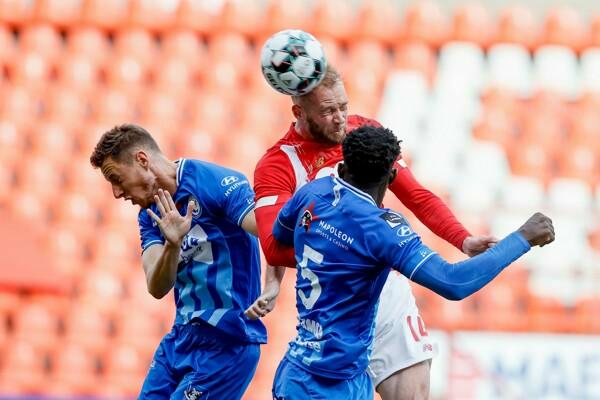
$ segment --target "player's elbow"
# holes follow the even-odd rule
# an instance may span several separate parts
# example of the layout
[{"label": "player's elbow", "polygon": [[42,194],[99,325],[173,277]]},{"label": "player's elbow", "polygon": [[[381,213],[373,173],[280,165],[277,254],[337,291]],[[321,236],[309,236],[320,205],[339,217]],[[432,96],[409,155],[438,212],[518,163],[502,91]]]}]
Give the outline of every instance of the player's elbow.
[{"label": "player's elbow", "polygon": [[473,293],[469,291],[462,287],[458,286],[454,287],[450,287],[445,289],[443,293],[440,294],[446,299],[452,301],[459,301],[464,299]]},{"label": "player's elbow", "polygon": [[295,263],[290,260],[281,252],[264,252],[266,262],[270,265],[275,266],[283,266],[291,268],[295,268]]},{"label": "player's elbow", "polygon": [[148,292],[156,299],[161,299],[167,295],[168,291],[162,290],[148,286]]}]

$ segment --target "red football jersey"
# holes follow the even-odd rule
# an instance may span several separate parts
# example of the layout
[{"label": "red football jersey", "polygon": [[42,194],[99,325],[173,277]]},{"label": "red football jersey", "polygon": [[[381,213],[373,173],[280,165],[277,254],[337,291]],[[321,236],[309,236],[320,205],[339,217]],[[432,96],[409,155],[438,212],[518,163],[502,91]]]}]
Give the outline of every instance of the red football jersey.
[{"label": "red football jersey", "polygon": [[[256,195],[256,207],[255,212],[261,245],[268,263],[275,266],[295,266],[294,249],[283,246],[272,237],[272,228],[280,209],[298,189],[311,180],[331,174],[337,174],[337,164],[343,160],[341,145],[328,145],[303,138],[296,131],[293,123],[286,135],[270,148],[257,164],[254,175],[254,188]],[[405,206],[413,212],[418,219],[432,231],[462,251],[462,242],[470,234],[455,217],[441,199],[423,187],[417,182],[401,158],[397,163],[398,175],[389,188]],[[364,125],[382,126],[377,121],[352,114],[347,121],[347,132]]]}]

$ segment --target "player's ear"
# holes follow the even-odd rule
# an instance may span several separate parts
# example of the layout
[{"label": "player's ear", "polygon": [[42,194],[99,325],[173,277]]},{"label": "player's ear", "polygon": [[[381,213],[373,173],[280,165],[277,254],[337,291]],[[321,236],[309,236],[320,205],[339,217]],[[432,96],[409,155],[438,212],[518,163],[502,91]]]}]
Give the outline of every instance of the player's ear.
[{"label": "player's ear", "polygon": [[347,172],[347,168],[343,162],[342,162],[338,164],[337,168],[338,176],[343,179],[346,176]]},{"label": "player's ear", "polygon": [[392,168],[392,170],[390,172],[388,184],[389,185],[396,179],[397,175],[398,172],[396,168]]},{"label": "player's ear", "polygon": [[302,119],[304,115],[304,111],[301,106],[297,104],[293,104],[292,107],[292,112],[294,116],[297,120]]},{"label": "player's ear", "polygon": [[141,150],[137,150],[134,154],[134,158],[137,163],[144,168],[148,168],[149,164],[149,159],[148,155],[145,151],[140,149]]}]

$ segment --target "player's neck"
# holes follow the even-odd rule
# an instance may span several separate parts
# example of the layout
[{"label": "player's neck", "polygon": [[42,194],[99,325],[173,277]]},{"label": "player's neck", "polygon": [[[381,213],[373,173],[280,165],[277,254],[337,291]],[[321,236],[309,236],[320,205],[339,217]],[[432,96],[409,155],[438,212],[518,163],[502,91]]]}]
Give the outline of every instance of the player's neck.
[{"label": "player's neck", "polygon": [[309,129],[307,125],[300,120],[296,120],[295,124],[294,125],[295,132],[304,139],[309,140],[313,140],[314,138]]},{"label": "player's neck", "polygon": [[172,161],[163,156],[159,156],[161,157],[157,160],[155,174],[156,174],[158,187],[169,192],[170,194],[174,194],[177,189],[177,182],[176,178],[177,174],[178,164]]},{"label": "player's neck", "polygon": [[342,178],[342,179],[354,187],[366,193],[372,197],[377,205],[380,206],[383,202],[383,198],[384,198],[387,186],[382,184],[375,184],[367,185],[358,183],[350,176],[346,176]]}]

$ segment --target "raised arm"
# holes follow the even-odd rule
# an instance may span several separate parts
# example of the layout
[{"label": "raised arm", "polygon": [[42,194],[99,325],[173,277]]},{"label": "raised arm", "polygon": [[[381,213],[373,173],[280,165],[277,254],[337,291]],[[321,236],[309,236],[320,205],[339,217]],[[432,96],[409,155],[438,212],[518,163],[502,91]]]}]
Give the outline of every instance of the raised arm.
[{"label": "raised arm", "polygon": [[390,256],[396,260],[388,258],[386,262],[392,262],[395,268],[410,279],[450,300],[460,300],[479,290],[493,279],[505,268],[536,245],[542,246],[554,241],[554,230],[551,220],[542,214],[536,213],[520,228],[483,253],[467,260],[452,264],[447,262],[420,242],[418,237],[404,243],[396,243],[395,246],[405,247],[404,251],[398,251],[388,244]]}]

